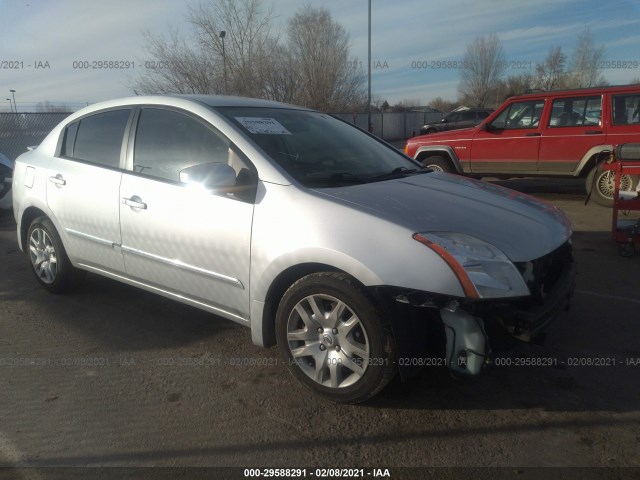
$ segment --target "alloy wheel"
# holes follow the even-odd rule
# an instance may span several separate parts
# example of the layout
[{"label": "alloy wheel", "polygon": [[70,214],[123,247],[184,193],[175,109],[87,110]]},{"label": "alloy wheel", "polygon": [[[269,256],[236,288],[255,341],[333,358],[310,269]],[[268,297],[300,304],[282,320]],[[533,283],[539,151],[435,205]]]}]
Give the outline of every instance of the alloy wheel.
[{"label": "alloy wheel", "polygon": [[341,300],[326,294],[314,294],[304,298],[295,305],[289,316],[287,324],[287,342],[293,360],[304,373],[315,382],[326,387],[343,388],[352,385],[361,379],[367,369],[370,357],[370,344],[364,325],[352,309]]},{"label": "alloy wheel", "polygon": [[52,241],[48,233],[42,228],[39,227],[32,230],[29,242],[30,256],[32,265],[36,274],[43,283],[51,284],[55,281],[58,269],[56,252]]}]

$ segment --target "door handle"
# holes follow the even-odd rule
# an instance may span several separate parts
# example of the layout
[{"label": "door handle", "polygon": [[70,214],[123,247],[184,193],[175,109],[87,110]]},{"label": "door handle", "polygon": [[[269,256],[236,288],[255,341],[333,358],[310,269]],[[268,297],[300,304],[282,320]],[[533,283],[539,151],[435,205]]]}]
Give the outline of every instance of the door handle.
[{"label": "door handle", "polygon": [[533,132],[535,133],[528,133],[524,136],[531,136],[529,137],[536,136],[541,136],[541,133],[537,132]]},{"label": "door handle", "polygon": [[591,135],[601,134],[604,132],[600,130],[589,130],[584,132],[586,133],[584,134]]},{"label": "door handle", "polygon": [[124,198],[122,199],[122,203],[132,208],[146,210],[147,208],[147,204],[143,202],[142,201],[139,196],[134,196],[130,198]]},{"label": "door handle", "polygon": [[50,176],[49,179],[50,182],[58,186],[62,186],[66,185],[66,182],[60,173],[55,176]]}]

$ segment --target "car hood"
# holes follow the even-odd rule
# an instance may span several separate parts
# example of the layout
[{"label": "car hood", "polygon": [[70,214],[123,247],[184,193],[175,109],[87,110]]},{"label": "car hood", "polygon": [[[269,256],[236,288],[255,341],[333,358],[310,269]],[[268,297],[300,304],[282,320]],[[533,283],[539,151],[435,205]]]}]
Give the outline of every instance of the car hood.
[{"label": "car hood", "polygon": [[492,184],[455,175],[432,172],[379,182],[344,187],[317,189],[320,193],[356,209],[368,212],[404,227],[414,232],[455,232],[474,236],[497,247],[514,262],[529,261],[547,254],[561,245],[571,236],[571,225],[564,213],[555,206],[525,194]]},{"label": "car hood", "polygon": [[431,134],[423,135],[419,137],[414,137],[424,141],[431,140],[440,140],[449,138],[454,139],[459,139],[470,138],[478,127],[477,125],[473,127],[465,128],[442,131],[436,132]]}]

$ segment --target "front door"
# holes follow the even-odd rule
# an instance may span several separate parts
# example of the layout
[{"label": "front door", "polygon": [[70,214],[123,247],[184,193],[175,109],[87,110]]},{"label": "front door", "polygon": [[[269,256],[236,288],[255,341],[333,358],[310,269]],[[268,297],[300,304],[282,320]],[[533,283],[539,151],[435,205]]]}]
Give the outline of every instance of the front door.
[{"label": "front door", "polygon": [[478,130],[473,139],[471,148],[470,163],[472,173],[502,174],[515,174],[536,173],[541,131],[540,120],[544,105],[544,99],[509,103],[487,127]]},{"label": "front door", "polygon": [[188,114],[170,109],[142,108],[135,135],[132,170],[124,174],[120,191],[120,212],[123,250],[127,273],[129,277],[211,307],[227,317],[242,321],[249,318],[250,237],[254,206],[252,201],[222,192],[214,193],[198,187],[181,183],[180,172],[189,166],[212,163],[227,163],[238,171],[248,167],[227,139],[211,126]]}]

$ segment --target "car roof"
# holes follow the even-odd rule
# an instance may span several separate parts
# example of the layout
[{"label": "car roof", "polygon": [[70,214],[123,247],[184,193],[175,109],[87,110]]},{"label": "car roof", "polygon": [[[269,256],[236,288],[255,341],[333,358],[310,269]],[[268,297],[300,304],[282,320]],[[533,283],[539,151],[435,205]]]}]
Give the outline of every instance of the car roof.
[{"label": "car roof", "polygon": [[581,88],[560,90],[542,91],[534,92],[510,97],[508,100],[519,99],[538,98],[557,95],[562,96],[575,94],[578,95],[601,94],[606,92],[631,91],[635,90],[640,94],[640,84],[632,84],[628,85],[621,85]]},{"label": "car roof", "polygon": [[310,110],[304,107],[268,100],[258,99],[245,97],[221,95],[191,94],[168,94],[164,96],[185,99],[201,103],[211,107],[252,107],[275,108],[280,108],[306,110]]},{"label": "car roof", "polygon": [[132,96],[104,101],[92,104],[70,115],[65,121],[67,123],[86,115],[106,109],[128,106],[139,106],[149,105],[172,106],[184,108],[189,108],[196,105],[209,109],[214,109],[218,107],[245,107],[268,108],[290,109],[312,111],[304,107],[296,106],[273,101],[233,96],[211,95],[191,95],[164,94],[160,95],[144,95]]}]

